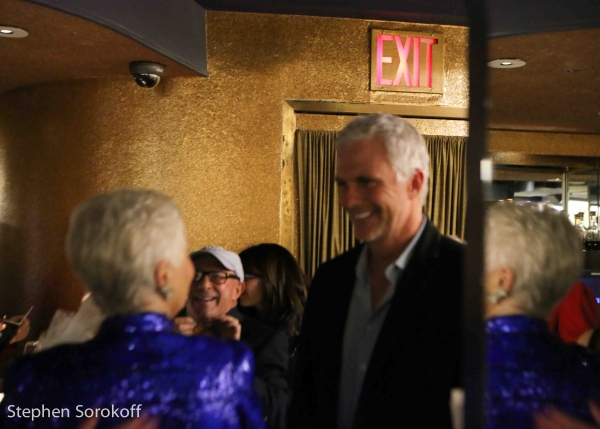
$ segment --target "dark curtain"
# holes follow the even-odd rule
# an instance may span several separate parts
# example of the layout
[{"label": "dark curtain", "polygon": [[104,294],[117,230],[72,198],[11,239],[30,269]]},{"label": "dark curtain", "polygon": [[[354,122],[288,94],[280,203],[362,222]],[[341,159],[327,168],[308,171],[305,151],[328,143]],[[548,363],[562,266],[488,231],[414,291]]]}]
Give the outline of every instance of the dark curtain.
[{"label": "dark curtain", "polygon": [[443,234],[456,236],[463,239],[465,226],[467,196],[466,195],[466,152],[467,138],[452,136],[433,136],[425,135],[425,141],[430,157],[430,172],[429,191],[424,211],[434,224]]},{"label": "dark curtain", "polygon": [[323,131],[311,131],[297,130],[295,144],[295,161],[299,206],[298,252],[299,262],[305,273],[312,277],[317,267],[322,263],[355,246],[354,232],[349,217],[338,203],[338,194],[334,179],[336,160],[334,142],[337,132]]}]

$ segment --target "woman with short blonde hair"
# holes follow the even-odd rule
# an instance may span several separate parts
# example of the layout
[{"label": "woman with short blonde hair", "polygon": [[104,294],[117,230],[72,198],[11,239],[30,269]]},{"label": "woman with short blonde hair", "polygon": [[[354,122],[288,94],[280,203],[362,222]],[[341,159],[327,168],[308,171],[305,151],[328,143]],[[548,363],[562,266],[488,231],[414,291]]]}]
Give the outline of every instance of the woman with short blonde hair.
[{"label": "woman with short blonde hair", "polygon": [[[188,256],[184,225],[177,206],[169,197],[157,191],[142,189],[122,189],[102,194],[84,201],[73,211],[67,236],[67,256],[74,270],[107,317],[95,338],[82,344],[65,344],[19,359],[8,371],[4,382],[5,396],[0,408],[0,426],[7,429],[37,427],[64,428],[77,426],[73,418],[102,417],[100,425],[112,425],[118,420],[144,415],[158,417],[163,428],[264,428],[260,405],[252,387],[253,357],[248,347],[240,343],[228,343],[201,336],[188,337],[173,333],[172,320],[185,304],[194,272],[193,266]],[[34,421],[12,412],[15,408],[32,409],[64,410],[60,419],[50,414]]]}]

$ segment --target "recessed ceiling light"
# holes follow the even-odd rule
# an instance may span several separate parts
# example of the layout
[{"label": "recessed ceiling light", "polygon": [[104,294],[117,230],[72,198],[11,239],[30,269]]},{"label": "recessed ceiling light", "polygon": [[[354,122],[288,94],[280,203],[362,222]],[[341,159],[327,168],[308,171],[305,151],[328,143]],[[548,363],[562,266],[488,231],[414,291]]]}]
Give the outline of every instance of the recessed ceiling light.
[{"label": "recessed ceiling light", "polygon": [[524,66],[526,63],[525,61],[518,59],[495,59],[497,60],[490,61],[487,63],[489,67],[496,68],[515,68]]},{"label": "recessed ceiling light", "polygon": [[23,38],[28,36],[29,34],[27,31],[20,28],[0,25],[0,37],[17,38]]}]

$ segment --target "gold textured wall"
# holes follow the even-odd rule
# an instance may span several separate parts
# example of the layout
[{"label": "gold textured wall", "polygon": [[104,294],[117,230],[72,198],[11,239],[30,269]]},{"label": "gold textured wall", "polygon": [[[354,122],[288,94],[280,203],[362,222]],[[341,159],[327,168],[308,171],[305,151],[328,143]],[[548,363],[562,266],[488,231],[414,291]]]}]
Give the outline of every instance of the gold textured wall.
[{"label": "gold textured wall", "polygon": [[[422,134],[429,135],[468,136],[468,121],[464,120],[443,120],[415,118],[407,118],[407,121],[417,128]],[[331,115],[307,114],[296,114],[296,128],[308,130],[330,130],[339,131],[353,119],[353,116]]]},{"label": "gold textured wall", "polygon": [[[285,100],[319,100],[466,107],[468,87],[466,54],[467,30],[461,27],[421,25],[344,19],[218,12],[207,12],[208,59],[209,78],[166,78],[155,90],[137,88],[129,78],[70,81],[18,89],[0,96],[0,225],[3,229],[0,248],[3,258],[0,275],[0,310],[13,314],[35,303],[34,331],[45,325],[56,307],[75,308],[83,292],[66,265],[63,248],[69,212],[83,198],[108,189],[133,186],[154,187],[171,195],[180,205],[187,225],[191,250],[209,244],[219,244],[238,252],[252,243],[280,241],[281,214],[282,132]],[[369,92],[369,28],[374,28],[441,32],[445,34],[446,84],[444,95]]]}]

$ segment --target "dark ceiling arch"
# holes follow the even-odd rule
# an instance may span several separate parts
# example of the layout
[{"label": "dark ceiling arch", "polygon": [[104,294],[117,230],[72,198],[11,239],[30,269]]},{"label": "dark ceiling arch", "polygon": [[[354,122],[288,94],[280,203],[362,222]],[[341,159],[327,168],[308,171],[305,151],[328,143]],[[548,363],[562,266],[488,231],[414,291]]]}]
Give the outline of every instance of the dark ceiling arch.
[{"label": "dark ceiling arch", "polygon": [[52,8],[96,23],[115,31],[196,72],[203,76],[208,76],[206,45],[206,34],[205,11],[199,4],[192,0],[130,0],[126,1],[92,0],[26,0],[33,3]]},{"label": "dark ceiling arch", "polygon": [[487,0],[489,21],[488,33],[489,37],[498,37],[518,35],[523,34],[540,33],[600,27],[600,2],[596,0],[579,0],[575,1],[565,0]]},{"label": "dark ceiling arch", "polygon": [[[401,0],[395,1],[381,0],[202,0],[194,0],[207,10],[214,10],[307,15],[400,21],[409,22],[468,26],[466,0]],[[596,0],[489,0],[483,4],[487,7],[488,23],[488,37],[496,37],[543,32],[568,30],[600,27],[600,2]]]}]

